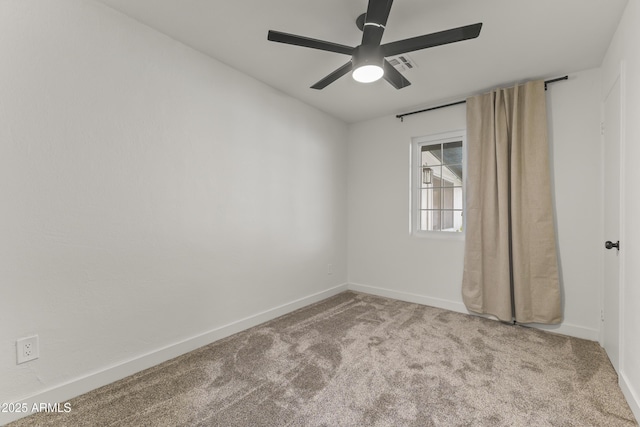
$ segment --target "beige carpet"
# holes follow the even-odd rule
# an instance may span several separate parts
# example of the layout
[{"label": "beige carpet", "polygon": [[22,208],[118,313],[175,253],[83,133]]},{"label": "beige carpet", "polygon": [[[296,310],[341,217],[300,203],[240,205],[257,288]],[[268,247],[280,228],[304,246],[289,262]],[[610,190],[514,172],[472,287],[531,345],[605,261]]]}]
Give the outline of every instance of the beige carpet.
[{"label": "beige carpet", "polygon": [[347,291],[334,297],[207,346],[72,400],[69,414],[38,414],[16,422],[12,426],[419,426],[632,426],[637,424],[617,384],[617,377],[605,354],[597,343],[558,335],[419,305]]}]

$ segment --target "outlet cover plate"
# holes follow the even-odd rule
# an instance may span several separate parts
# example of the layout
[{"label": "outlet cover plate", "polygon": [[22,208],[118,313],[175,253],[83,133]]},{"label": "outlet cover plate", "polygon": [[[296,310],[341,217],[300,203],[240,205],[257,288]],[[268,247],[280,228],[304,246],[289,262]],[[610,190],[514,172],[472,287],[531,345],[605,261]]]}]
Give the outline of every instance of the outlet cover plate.
[{"label": "outlet cover plate", "polygon": [[39,358],[39,340],[38,335],[18,339],[16,347],[17,351],[17,364],[21,364]]}]

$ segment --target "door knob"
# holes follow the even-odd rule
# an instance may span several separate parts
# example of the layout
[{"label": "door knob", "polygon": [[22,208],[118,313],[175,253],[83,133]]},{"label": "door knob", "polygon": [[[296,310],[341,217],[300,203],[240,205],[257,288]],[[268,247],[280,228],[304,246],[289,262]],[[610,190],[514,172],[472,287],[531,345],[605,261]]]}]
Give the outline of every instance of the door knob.
[{"label": "door knob", "polygon": [[618,250],[620,250],[619,240],[615,243],[611,242],[612,241],[607,241],[605,244],[606,249],[610,249],[615,248]]}]

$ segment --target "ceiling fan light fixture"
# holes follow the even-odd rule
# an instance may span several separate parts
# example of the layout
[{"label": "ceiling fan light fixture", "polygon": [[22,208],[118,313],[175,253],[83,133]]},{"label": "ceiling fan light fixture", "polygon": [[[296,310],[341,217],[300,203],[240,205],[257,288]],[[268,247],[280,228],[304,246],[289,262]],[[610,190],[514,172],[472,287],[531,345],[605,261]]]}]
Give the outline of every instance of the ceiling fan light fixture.
[{"label": "ceiling fan light fixture", "polygon": [[352,73],[352,77],[357,81],[361,83],[371,83],[376,81],[380,79],[384,75],[384,71],[382,67],[378,65],[367,64],[359,67],[355,69]]},{"label": "ceiling fan light fixture", "polygon": [[362,45],[356,48],[352,56],[353,69],[352,76],[355,81],[362,83],[371,83],[380,79],[384,74],[383,64],[384,58],[379,46]]}]

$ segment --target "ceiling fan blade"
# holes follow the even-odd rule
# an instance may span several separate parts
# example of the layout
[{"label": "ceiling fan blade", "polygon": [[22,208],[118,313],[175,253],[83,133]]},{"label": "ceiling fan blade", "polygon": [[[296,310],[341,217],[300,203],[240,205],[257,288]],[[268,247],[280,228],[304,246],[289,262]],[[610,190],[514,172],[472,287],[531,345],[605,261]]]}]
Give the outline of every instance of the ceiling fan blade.
[{"label": "ceiling fan blade", "polygon": [[388,82],[397,89],[401,89],[412,84],[394,67],[386,59],[383,64],[384,73],[383,78]]},{"label": "ceiling fan blade", "polygon": [[475,38],[479,36],[482,27],[482,23],[478,23],[472,25],[464,26],[430,34],[385,44],[381,46],[383,54],[386,57],[423,49],[447,44]]},{"label": "ceiling fan blade", "polygon": [[369,0],[368,8],[365,17],[365,21],[363,30],[362,45],[373,45],[377,46],[380,45],[381,41],[391,8],[393,0]]},{"label": "ceiling fan blade", "polygon": [[277,31],[269,30],[268,35],[268,40],[271,41],[294,45],[311,48],[348,55],[352,55],[355,48],[348,46],[339,44],[316,39],[290,34]]},{"label": "ceiling fan blade", "polygon": [[324,88],[338,79],[351,71],[353,66],[351,61],[350,61],[344,65],[310,87],[319,90]]}]

